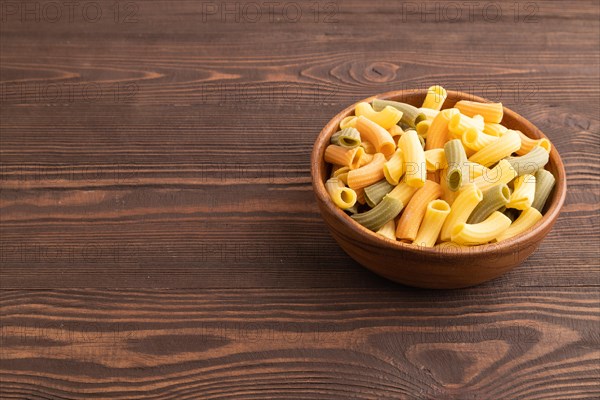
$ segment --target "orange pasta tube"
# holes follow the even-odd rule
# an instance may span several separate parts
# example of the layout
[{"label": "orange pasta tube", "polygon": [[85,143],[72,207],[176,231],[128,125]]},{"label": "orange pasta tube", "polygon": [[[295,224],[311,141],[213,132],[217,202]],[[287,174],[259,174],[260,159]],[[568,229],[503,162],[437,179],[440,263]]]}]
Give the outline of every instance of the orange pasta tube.
[{"label": "orange pasta tube", "polygon": [[503,116],[503,108],[502,103],[484,103],[465,100],[460,100],[462,101],[457,102],[455,106],[462,113],[470,117],[474,117],[476,115],[481,115],[484,119],[485,122],[494,123],[501,123]]},{"label": "orange pasta tube", "polygon": [[538,146],[543,148],[549,153],[551,150],[551,144],[549,140],[545,138],[539,139],[534,139],[530,138],[524,134],[520,131],[516,130],[515,132],[517,132],[521,138],[521,145],[520,149],[515,152],[518,155],[523,155],[529,153],[533,148]]},{"label": "orange pasta tube", "polygon": [[451,118],[460,112],[456,109],[450,109],[442,110],[433,120],[427,132],[427,139],[425,147],[425,150],[428,150],[438,148],[443,148],[444,144],[448,141],[448,125]]},{"label": "orange pasta tube", "polygon": [[376,153],[370,163],[362,167],[350,171],[347,178],[348,186],[354,190],[366,187],[384,178],[383,167],[386,161],[385,156],[380,153]]},{"label": "orange pasta tube", "polygon": [[360,132],[362,140],[370,142],[375,146],[376,151],[386,156],[393,154],[396,148],[396,145],[390,133],[374,122],[361,115],[356,122],[356,129]]},{"label": "orange pasta tube", "polygon": [[362,205],[366,204],[366,201],[364,188],[360,188],[358,189],[354,189],[357,197],[357,202]]},{"label": "orange pasta tube", "polygon": [[373,160],[374,156],[374,154],[370,154],[366,153],[363,152],[363,153],[359,161],[359,167],[361,167],[368,164]]},{"label": "orange pasta tube", "polygon": [[326,148],[324,157],[326,162],[337,165],[347,166],[353,169],[358,168],[359,162],[364,152],[364,150],[360,147],[358,147],[351,149],[336,145],[330,145]]},{"label": "orange pasta tube", "polygon": [[439,198],[442,194],[442,190],[439,184],[429,180],[425,182],[424,186],[417,190],[405,208],[398,222],[396,229],[396,237],[401,240],[414,241],[416,237],[427,207],[430,202]]}]

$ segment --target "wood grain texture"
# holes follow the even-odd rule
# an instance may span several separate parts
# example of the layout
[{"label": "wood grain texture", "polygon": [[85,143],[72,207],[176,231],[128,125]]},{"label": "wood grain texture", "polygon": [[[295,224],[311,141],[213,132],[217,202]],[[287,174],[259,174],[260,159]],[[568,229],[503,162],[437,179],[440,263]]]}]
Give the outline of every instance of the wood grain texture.
[{"label": "wood grain texture", "polygon": [[[493,23],[493,10],[483,11],[487,3],[461,8],[462,17],[451,23],[452,10],[434,11],[443,2],[323,1],[297,3],[303,14],[296,23],[282,13],[283,5],[254,22],[203,14],[201,1],[163,1],[99,2],[102,18],[92,23],[94,9],[82,16],[83,2],[70,20],[66,9],[55,23],[50,9],[38,19],[8,8],[25,2],[0,2],[0,282],[1,293],[0,399],[160,398],[241,398],[571,399],[599,397],[598,318],[600,275],[600,104],[599,3],[595,1],[492,2],[502,10],[502,17]],[[310,153],[316,135],[331,117],[356,100],[384,91],[427,87],[434,84],[497,100],[529,119],[551,139],[565,162],[569,187],[566,204],[553,230],[533,257],[510,273],[476,289],[449,293],[410,290],[380,279],[353,262],[333,241],[320,217],[310,183]]]},{"label": "wood grain texture", "polygon": [[2,398],[26,398],[169,399],[279,398],[510,399],[539,399],[592,398],[598,394],[599,327],[600,319],[595,288],[565,289],[532,288],[525,293],[520,289],[487,288],[436,292],[382,288],[377,289],[355,289],[151,291],[35,291],[7,290],[2,293]]}]

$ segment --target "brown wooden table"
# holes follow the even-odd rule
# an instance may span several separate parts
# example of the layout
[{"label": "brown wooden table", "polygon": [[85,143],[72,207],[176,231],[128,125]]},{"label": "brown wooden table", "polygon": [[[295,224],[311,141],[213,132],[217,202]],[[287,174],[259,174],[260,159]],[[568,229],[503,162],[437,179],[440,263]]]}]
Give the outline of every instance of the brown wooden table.
[{"label": "brown wooden table", "polygon": [[[0,399],[218,399],[274,398],[341,399],[572,399],[600,397],[599,142],[599,3],[595,1],[425,2],[343,1],[285,2],[103,1],[71,3],[1,1],[1,64],[1,332]],[[333,242],[318,213],[310,184],[309,157],[314,139],[328,119],[350,103],[372,94],[395,89],[429,87],[432,83],[498,100],[531,120],[548,135],[565,160],[569,181],[567,201],[557,225],[536,254],[508,275],[473,289],[449,291],[416,290],[387,282],[357,265]]]}]

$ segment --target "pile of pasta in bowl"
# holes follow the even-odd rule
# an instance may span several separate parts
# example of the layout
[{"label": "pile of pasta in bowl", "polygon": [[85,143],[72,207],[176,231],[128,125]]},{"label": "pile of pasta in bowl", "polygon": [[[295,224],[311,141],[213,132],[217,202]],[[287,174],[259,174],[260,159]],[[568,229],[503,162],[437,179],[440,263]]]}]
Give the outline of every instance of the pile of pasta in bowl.
[{"label": "pile of pasta in bowl", "polygon": [[527,231],[541,219],[544,206],[555,184],[555,176],[543,167],[548,163],[551,144],[546,138],[531,139],[519,131],[502,126],[503,108],[502,103],[484,103],[460,100],[451,108],[442,109],[448,93],[441,86],[429,88],[421,108],[401,102],[375,99],[371,103],[361,102],[355,106],[354,115],[344,118],[340,123],[339,130],[332,135],[324,155],[325,161],[331,165],[331,176],[325,183],[325,187],[334,204],[348,213],[354,221],[386,238],[424,247],[450,242],[471,246],[503,241]]}]

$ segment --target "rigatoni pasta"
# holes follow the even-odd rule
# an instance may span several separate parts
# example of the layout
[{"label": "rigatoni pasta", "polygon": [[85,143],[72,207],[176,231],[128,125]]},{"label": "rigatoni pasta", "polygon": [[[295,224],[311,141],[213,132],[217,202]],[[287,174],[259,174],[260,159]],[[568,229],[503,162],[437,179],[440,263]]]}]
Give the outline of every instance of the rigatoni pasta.
[{"label": "rigatoni pasta", "polygon": [[427,108],[435,110],[441,110],[442,106],[447,97],[447,92],[442,86],[436,85],[429,88],[425,99],[422,106],[423,108]]},{"label": "rigatoni pasta", "polygon": [[431,86],[421,108],[395,101],[375,99],[371,104],[364,102],[356,104],[355,114],[344,118],[325,149],[324,160],[332,165],[330,177],[325,183],[326,190],[335,205],[364,227],[386,238],[424,247],[443,246],[451,241],[459,245],[473,246],[507,239],[526,231],[542,218],[541,213],[555,185],[555,177],[543,167],[548,163],[551,144],[546,138],[534,140],[502,124],[503,110],[502,103],[483,103],[461,100],[453,108],[441,109],[448,93],[440,86]]},{"label": "rigatoni pasta", "polygon": [[527,153],[521,156],[515,157],[507,157],[506,159],[513,167],[518,174],[516,175],[533,174],[544,167],[549,160],[549,154],[543,147],[535,147]]},{"label": "rigatoni pasta", "polygon": [[408,185],[416,187],[422,187],[426,180],[426,164],[424,151],[419,140],[418,134],[413,130],[409,130],[404,133],[398,142],[398,146],[402,151],[404,158],[405,181]]},{"label": "rigatoni pasta", "polygon": [[407,240],[411,242],[415,240],[420,226],[426,210],[427,205],[432,201],[437,199],[443,194],[439,184],[428,180],[424,185],[424,186],[417,190],[405,207],[404,211],[398,222],[396,229],[396,237],[401,240]]},{"label": "rigatoni pasta", "polygon": [[361,140],[359,131],[351,127],[341,129],[341,130],[333,134],[330,141],[334,144],[344,147],[350,148],[354,148],[360,146]]},{"label": "rigatoni pasta", "polygon": [[359,161],[364,151],[359,147],[351,149],[344,147],[336,145],[329,145],[325,151],[325,161],[335,165],[347,166],[351,169],[358,168]]},{"label": "rigatoni pasta", "polygon": [[457,109],[448,109],[440,112],[432,121],[427,133],[428,138],[426,142],[425,149],[426,150],[437,148],[443,148],[444,144],[448,139],[448,131],[449,133],[448,125],[450,120],[455,114],[459,112]]},{"label": "rigatoni pasta", "polygon": [[471,161],[488,167],[502,159],[509,156],[521,147],[521,138],[515,131],[509,131],[494,142],[484,147],[468,158]]},{"label": "rigatoni pasta", "polygon": [[363,188],[383,179],[383,166],[386,160],[382,153],[376,153],[372,161],[368,164],[357,169],[351,170],[348,174],[348,186],[353,189],[358,189]]},{"label": "rigatoni pasta", "polygon": [[540,169],[535,173],[536,183],[534,200],[532,204],[532,207],[537,209],[541,213],[551,192],[555,184],[555,179],[553,175],[548,171],[544,169]]},{"label": "rigatoni pasta", "polygon": [[451,239],[451,234],[454,227],[461,223],[466,222],[468,218],[477,205],[482,201],[483,197],[482,192],[474,185],[469,185],[458,194],[451,206],[451,210],[444,224],[440,233],[440,237],[442,241],[447,241]]},{"label": "rigatoni pasta", "polygon": [[476,115],[481,115],[485,122],[494,123],[501,123],[503,116],[503,108],[502,103],[484,103],[464,100],[460,100],[462,101],[457,102],[455,106],[463,114],[470,117],[474,117]]},{"label": "rigatoni pasta", "polygon": [[415,129],[418,123],[427,119],[424,113],[417,108],[409,104],[393,101],[376,99],[372,102],[374,111],[381,111],[389,106],[395,108],[401,112],[402,116],[400,122],[405,124]]},{"label": "rigatoni pasta", "polygon": [[363,116],[377,124],[384,129],[388,129],[395,125],[400,121],[403,114],[402,112],[395,108],[390,106],[387,106],[379,112],[375,111],[369,103],[361,102],[356,105],[355,112],[356,116],[360,117]]},{"label": "rigatoni pasta", "polygon": [[446,202],[442,200],[433,200],[427,204],[424,217],[418,232],[413,244],[425,247],[433,247],[438,239],[440,231],[445,220],[450,212],[450,205]]},{"label": "rigatoni pasta", "polygon": [[452,230],[451,237],[451,241],[462,245],[480,245],[492,241],[508,229],[512,222],[508,217],[498,211],[494,211],[488,218],[481,222],[476,224],[460,223],[455,226]]},{"label": "rigatoni pasta", "polygon": [[531,207],[535,195],[536,181],[535,176],[526,173],[525,175],[519,176],[514,180],[514,188],[509,201],[506,205],[507,208],[512,208],[520,210],[525,210]]},{"label": "rigatoni pasta", "polygon": [[344,187],[344,185],[339,179],[335,178],[330,178],[325,184],[326,189],[335,204],[340,208],[345,210],[355,205],[357,198],[356,193],[351,189]]},{"label": "rigatoni pasta", "polygon": [[542,214],[536,209],[531,207],[526,210],[522,212],[516,220],[512,222],[512,224],[498,236],[495,238],[499,242],[508,239],[517,235],[529,229],[535,225],[542,218]]},{"label": "rigatoni pasta", "polygon": [[362,139],[372,143],[375,147],[376,151],[386,155],[390,155],[394,152],[396,145],[392,137],[387,130],[376,123],[362,116],[359,116],[356,122],[356,128],[360,133]]},{"label": "rigatoni pasta", "polygon": [[444,146],[444,152],[448,168],[446,174],[446,183],[448,188],[452,191],[456,191],[463,185],[463,176],[466,175],[465,170],[467,158],[464,148],[458,138],[447,142]]},{"label": "rigatoni pasta", "polygon": [[369,186],[364,189],[366,203],[371,207],[375,207],[383,198],[386,195],[395,187],[390,184],[384,179]]}]

